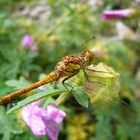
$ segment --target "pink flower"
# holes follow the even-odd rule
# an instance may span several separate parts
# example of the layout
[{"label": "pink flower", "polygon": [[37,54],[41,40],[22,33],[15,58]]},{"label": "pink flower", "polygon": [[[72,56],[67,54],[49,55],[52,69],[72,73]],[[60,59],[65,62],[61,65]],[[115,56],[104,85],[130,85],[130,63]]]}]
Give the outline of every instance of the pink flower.
[{"label": "pink flower", "polygon": [[39,100],[39,101],[32,103],[28,105],[23,108],[21,113],[24,121],[25,121],[35,135],[45,135],[47,134],[51,140],[57,140],[58,134],[59,133],[61,124],[63,120],[66,115],[67,114],[63,111],[56,108],[56,106],[52,104],[48,105],[46,109],[44,108],[39,107],[39,106],[42,101],[43,100]]},{"label": "pink flower", "polygon": [[29,34],[25,34],[23,37],[21,44],[26,48],[28,48],[32,47],[33,43],[33,39],[32,38]]},{"label": "pink flower", "polygon": [[132,9],[124,9],[120,10],[107,10],[103,12],[102,17],[103,20],[117,19],[131,16],[134,12],[134,10]]}]

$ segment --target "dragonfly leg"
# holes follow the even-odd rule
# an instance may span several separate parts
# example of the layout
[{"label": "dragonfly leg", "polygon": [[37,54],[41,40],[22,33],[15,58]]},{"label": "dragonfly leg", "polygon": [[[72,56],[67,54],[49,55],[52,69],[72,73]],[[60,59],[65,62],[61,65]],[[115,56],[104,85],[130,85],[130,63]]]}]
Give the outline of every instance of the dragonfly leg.
[{"label": "dragonfly leg", "polygon": [[82,69],[84,73],[84,75],[87,80],[87,81],[100,84],[105,85],[105,84],[95,81],[91,81],[89,78],[88,74],[86,72],[84,67],[82,65]]},{"label": "dragonfly leg", "polygon": [[73,87],[66,83],[62,81],[63,86],[64,86],[69,93],[71,93],[69,89],[66,87],[69,86],[72,90]]},{"label": "dragonfly leg", "polygon": [[84,75],[87,80],[87,81],[91,81],[90,80],[87,73],[86,72],[84,67],[82,67],[82,69],[84,73]]},{"label": "dragonfly leg", "polygon": [[70,85],[66,83],[66,81],[76,75],[79,71],[78,71],[73,74],[64,78],[62,82],[63,86],[66,88],[69,93],[71,93],[69,89],[68,90],[67,86],[71,87],[72,90],[74,88]]},{"label": "dragonfly leg", "polygon": [[86,69],[94,72],[98,72],[102,73],[113,74],[110,72],[100,71],[98,70],[86,68]]}]

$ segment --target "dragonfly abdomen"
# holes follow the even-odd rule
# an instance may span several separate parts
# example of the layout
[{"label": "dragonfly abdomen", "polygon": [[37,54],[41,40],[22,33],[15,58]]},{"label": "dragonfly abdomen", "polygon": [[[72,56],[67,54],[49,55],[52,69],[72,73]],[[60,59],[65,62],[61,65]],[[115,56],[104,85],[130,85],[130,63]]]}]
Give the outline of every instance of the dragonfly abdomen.
[{"label": "dragonfly abdomen", "polygon": [[48,83],[55,81],[59,79],[59,73],[55,72],[51,72],[50,74],[43,79],[35,83],[20,90],[14,92],[5,96],[0,98],[0,104],[3,104],[8,102],[12,99],[21,95],[25,93],[41,86]]}]

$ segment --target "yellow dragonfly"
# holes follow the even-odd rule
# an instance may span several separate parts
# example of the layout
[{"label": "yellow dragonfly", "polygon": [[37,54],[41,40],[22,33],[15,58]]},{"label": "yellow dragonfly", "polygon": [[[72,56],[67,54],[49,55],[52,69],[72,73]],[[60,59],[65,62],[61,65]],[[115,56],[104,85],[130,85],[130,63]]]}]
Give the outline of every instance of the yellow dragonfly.
[{"label": "yellow dragonfly", "polygon": [[[56,81],[61,78],[63,77],[64,78],[62,82],[62,83],[67,90],[68,90],[65,84],[65,81],[77,74],[80,70],[81,69],[82,69],[87,79],[88,79],[88,77],[85,71],[85,67],[86,67],[93,63],[94,59],[95,59],[95,55],[93,51],[92,51],[86,50],[88,51],[84,51],[79,55],[74,55],[66,56],[59,62],[57,64],[54,72],[52,72],[47,76],[43,79],[33,84],[22,89],[16,91],[5,96],[0,98],[0,104],[4,104],[8,102],[14,98],[19,96],[25,93],[41,86],[51,82]],[[95,37],[91,37],[84,43],[81,46],[85,45],[88,41],[94,38]]]}]

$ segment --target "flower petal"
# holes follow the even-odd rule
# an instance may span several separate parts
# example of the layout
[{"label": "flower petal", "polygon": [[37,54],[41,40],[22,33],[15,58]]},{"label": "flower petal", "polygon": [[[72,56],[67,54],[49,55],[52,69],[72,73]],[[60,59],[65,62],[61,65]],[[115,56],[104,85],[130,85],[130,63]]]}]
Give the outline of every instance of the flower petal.
[{"label": "flower petal", "polygon": [[32,103],[24,107],[23,108],[21,112],[23,119],[28,125],[30,125],[31,115],[33,114],[32,111],[36,108],[34,107],[38,107],[43,100],[39,100],[37,101]]},{"label": "flower petal", "polygon": [[66,113],[61,110],[57,109],[54,105],[48,105],[47,108],[47,116],[45,118],[45,122],[47,126],[46,129],[48,135],[51,139],[52,140],[57,140],[58,134],[59,133],[61,124],[63,120],[66,115]]},{"label": "flower petal", "polygon": [[24,120],[30,128],[35,135],[43,135],[48,134],[51,140],[57,140],[58,134],[59,133],[61,124],[63,120],[66,115],[66,113],[64,111],[60,110],[54,105],[51,105],[53,104],[47,106],[47,109],[46,109],[39,107],[39,105],[42,101],[43,100],[39,100],[39,101],[32,103],[23,108],[21,112]]},{"label": "flower petal", "polygon": [[45,121],[43,121],[41,116],[32,115],[30,119],[32,119],[30,121],[30,125],[29,126],[34,134],[37,135],[46,135],[46,126],[44,122]]},{"label": "flower petal", "polygon": [[103,20],[117,19],[124,17],[127,17],[133,14],[134,12],[134,10],[132,9],[124,9],[120,10],[107,10],[103,12],[102,17]]},{"label": "flower petal", "polygon": [[23,37],[21,44],[25,47],[28,48],[32,46],[33,45],[33,41],[32,37],[28,34],[25,34]]}]

